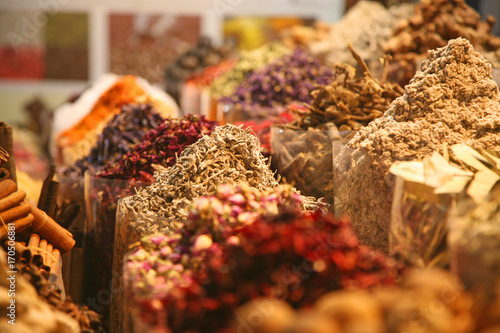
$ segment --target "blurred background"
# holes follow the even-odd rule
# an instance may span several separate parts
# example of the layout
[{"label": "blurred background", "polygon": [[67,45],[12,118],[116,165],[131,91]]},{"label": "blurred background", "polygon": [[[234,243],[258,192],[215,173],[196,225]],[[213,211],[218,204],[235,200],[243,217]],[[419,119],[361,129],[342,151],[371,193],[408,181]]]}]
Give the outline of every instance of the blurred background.
[{"label": "blurred background", "polygon": [[[0,0],[0,120],[12,123],[24,123],[32,111],[28,106],[41,102],[47,109],[54,109],[74,94],[78,94],[104,73],[129,74],[138,75],[161,87],[165,85],[165,69],[179,56],[198,43],[201,36],[207,36],[215,46],[227,42],[235,44],[240,49],[252,49],[278,37],[281,30],[297,24],[312,25],[315,21],[336,22],[358,1],[353,0],[179,0]],[[483,15],[490,14],[500,17],[500,0],[472,0],[467,2]],[[387,6],[407,1],[380,1]],[[496,24],[495,33],[499,33],[500,25]]]}]

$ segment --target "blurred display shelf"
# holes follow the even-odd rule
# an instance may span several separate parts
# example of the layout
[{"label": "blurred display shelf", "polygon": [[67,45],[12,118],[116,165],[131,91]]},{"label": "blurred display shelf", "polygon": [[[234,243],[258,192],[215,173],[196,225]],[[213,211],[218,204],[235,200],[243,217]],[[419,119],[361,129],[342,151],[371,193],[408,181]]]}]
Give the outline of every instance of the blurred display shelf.
[{"label": "blurred display shelf", "polygon": [[[294,16],[302,18],[314,18],[329,22],[333,22],[340,19],[344,11],[344,0],[180,0],[77,0],[0,0],[0,9],[5,10],[31,10],[52,13],[87,13],[89,21],[89,82],[95,81],[103,74],[109,71],[110,46],[109,41],[109,20],[111,14],[135,14],[196,15],[200,17],[201,21],[200,29],[202,34],[211,38],[215,45],[222,43],[223,33],[223,23],[225,18],[237,16]],[[51,91],[72,91],[76,88],[84,88],[88,82],[84,81],[70,82],[63,80],[22,81],[3,79],[0,83],[0,90],[52,92]]]}]

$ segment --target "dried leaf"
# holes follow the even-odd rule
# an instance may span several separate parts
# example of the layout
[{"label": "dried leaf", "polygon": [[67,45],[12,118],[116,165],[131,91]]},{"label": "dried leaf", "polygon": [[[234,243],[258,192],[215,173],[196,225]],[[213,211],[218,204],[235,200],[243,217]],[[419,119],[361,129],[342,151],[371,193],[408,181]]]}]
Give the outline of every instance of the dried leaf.
[{"label": "dried leaf", "polygon": [[500,178],[499,176],[489,169],[485,169],[480,171],[476,173],[472,182],[467,190],[467,194],[471,196],[475,202],[479,203],[479,202],[483,201]]},{"label": "dried leaf", "polygon": [[425,183],[424,170],[424,166],[423,162],[419,161],[413,161],[409,162],[397,162],[393,164],[389,170],[389,172],[397,176],[402,177],[406,181],[424,184]]},{"label": "dried leaf", "polygon": [[489,164],[488,160],[476,151],[468,146],[462,144],[452,145],[451,149],[459,160],[473,168],[477,170],[489,170],[487,165]]}]

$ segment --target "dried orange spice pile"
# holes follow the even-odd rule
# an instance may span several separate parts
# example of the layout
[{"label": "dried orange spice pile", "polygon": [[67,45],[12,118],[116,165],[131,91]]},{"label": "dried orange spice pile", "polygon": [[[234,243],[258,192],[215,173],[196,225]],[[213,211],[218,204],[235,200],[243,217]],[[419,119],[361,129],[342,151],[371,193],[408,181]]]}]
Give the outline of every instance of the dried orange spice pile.
[{"label": "dried orange spice pile", "polygon": [[119,78],[97,101],[92,108],[90,112],[75,125],[69,129],[62,132],[57,138],[57,145],[60,162],[66,165],[70,165],[80,158],[86,156],[97,139],[98,135],[113,116],[121,112],[122,106],[133,103],[151,103],[160,114],[165,117],[172,116],[174,111],[163,103],[155,99],[144,90],[139,84],[136,77],[131,75]]}]

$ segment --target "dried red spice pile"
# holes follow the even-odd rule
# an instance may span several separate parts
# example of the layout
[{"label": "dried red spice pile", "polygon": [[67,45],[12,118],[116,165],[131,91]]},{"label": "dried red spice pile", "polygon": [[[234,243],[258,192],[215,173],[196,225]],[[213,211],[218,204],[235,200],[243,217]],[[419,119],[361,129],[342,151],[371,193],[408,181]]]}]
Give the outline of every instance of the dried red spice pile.
[{"label": "dried red spice pile", "polygon": [[153,109],[152,105],[144,104],[129,104],[123,106],[121,112],[113,117],[108,123],[99,136],[89,155],[77,160],[73,166],[65,170],[65,174],[77,174],[74,176],[82,176],[87,169],[92,168],[97,170],[107,164],[111,164],[118,160],[140,142],[144,135],[164,121],[164,118]]},{"label": "dried red spice pile", "polygon": [[[314,214],[303,216],[292,214],[283,214],[269,221],[261,219],[251,225],[235,231],[240,242],[232,242],[220,250],[208,253],[205,262],[207,266],[193,278],[193,283],[188,287],[176,289],[168,298],[162,301],[168,319],[168,327],[174,332],[233,332],[229,330],[235,310],[242,304],[259,296],[271,296],[289,302],[293,307],[300,308],[310,306],[319,297],[329,291],[353,287],[367,288],[378,285],[393,285],[397,270],[392,261],[382,254],[374,252],[365,247],[359,246],[357,237],[346,219],[338,220],[322,214]],[[144,303],[141,320],[158,323],[159,318],[155,318]]]},{"label": "dried red spice pile", "polygon": [[146,134],[139,145],[125,155],[117,162],[112,164],[108,164],[102,172],[97,176],[110,179],[126,179],[130,181],[137,181],[150,183],[154,181],[153,177],[154,171],[153,164],[159,164],[165,167],[172,166],[176,160],[176,154],[179,154],[185,147],[194,143],[200,139],[203,134],[208,135],[212,132],[217,124],[217,122],[206,120],[204,116],[189,115],[182,118],[174,118],[166,120],[156,128]]}]

